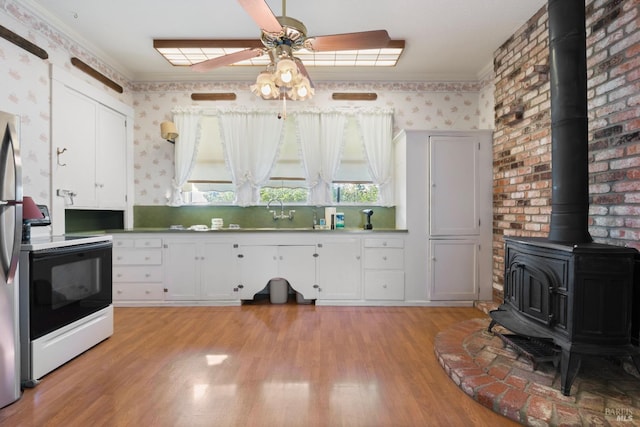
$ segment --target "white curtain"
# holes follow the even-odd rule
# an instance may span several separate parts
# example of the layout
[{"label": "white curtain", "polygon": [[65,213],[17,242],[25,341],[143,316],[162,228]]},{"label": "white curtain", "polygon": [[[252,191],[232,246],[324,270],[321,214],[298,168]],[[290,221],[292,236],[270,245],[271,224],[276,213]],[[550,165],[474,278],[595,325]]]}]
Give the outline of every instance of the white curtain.
[{"label": "white curtain", "polygon": [[393,166],[394,168],[392,137],[393,128],[392,121],[392,114],[384,112],[364,112],[356,114],[359,124],[367,158],[370,172],[374,183],[379,186],[379,201],[382,206],[393,206],[395,202],[393,178]]},{"label": "white curtain", "polygon": [[269,179],[282,139],[283,120],[279,120],[272,112],[259,112],[224,112],[219,115],[221,137],[228,165],[231,172],[236,194],[236,204],[240,206],[248,206],[259,202],[259,189]]},{"label": "white curtain", "polygon": [[183,204],[182,195],[182,187],[187,182],[195,163],[200,137],[200,113],[186,110],[175,111],[174,109],[173,119],[179,134],[175,142],[174,153],[175,151],[175,174],[172,183],[172,190],[168,204],[170,206],[180,206]]},{"label": "white curtain", "polygon": [[306,175],[307,184],[309,188],[309,204],[320,206],[320,205],[332,205],[332,182],[337,171],[339,165],[346,121],[345,115],[339,112],[329,112],[325,113],[313,112],[300,112],[295,115],[297,129],[302,150],[304,167]]}]

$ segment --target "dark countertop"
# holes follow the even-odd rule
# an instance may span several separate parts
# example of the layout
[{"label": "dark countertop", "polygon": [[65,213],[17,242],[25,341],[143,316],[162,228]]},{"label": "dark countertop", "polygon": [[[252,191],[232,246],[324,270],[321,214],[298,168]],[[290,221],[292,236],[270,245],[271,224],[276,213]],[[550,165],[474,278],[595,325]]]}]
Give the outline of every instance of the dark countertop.
[{"label": "dark countertop", "polygon": [[201,231],[196,230],[182,229],[156,228],[133,228],[131,229],[123,229],[105,230],[105,233],[110,234],[137,233],[168,233],[172,234],[189,233],[275,233],[273,232],[281,233],[285,232],[302,233],[321,233],[342,234],[346,233],[351,234],[395,233],[407,233],[408,229],[379,229],[367,230],[356,228],[349,228],[332,230],[328,229],[298,228],[245,228],[233,229],[225,228],[214,230],[209,229]]}]

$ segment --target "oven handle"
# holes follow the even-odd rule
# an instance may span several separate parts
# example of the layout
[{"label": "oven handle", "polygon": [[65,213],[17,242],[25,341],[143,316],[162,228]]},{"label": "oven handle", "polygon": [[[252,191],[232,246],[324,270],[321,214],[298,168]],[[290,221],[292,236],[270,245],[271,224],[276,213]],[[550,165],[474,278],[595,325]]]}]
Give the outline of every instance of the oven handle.
[{"label": "oven handle", "polygon": [[105,241],[101,242],[96,242],[83,244],[79,244],[36,250],[32,251],[32,256],[35,258],[54,255],[63,255],[77,253],[84,253],[104,249],[109,249],[113,246],[111,241]]}]

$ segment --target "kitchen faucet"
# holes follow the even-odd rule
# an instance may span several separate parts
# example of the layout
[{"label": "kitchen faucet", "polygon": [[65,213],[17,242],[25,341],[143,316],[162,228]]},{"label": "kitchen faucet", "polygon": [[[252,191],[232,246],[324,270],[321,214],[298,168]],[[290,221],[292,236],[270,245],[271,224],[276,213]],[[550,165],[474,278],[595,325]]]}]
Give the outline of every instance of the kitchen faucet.
[{"label": "kitchen faucet", "polygon": [[[293,215],[295,212],[295,210],[290,210],[288,211],[288,215],[284,213],[284,205],[282,200],[280,199],[270,199],[267,204],[267,208],[269,212],[273,214],[273,218],[274,220],[285,219],[293,220]],[[280,204],[280,214],[277,214],[275,210],[270,210],[270,209],[272,202],[276,202]]]}]

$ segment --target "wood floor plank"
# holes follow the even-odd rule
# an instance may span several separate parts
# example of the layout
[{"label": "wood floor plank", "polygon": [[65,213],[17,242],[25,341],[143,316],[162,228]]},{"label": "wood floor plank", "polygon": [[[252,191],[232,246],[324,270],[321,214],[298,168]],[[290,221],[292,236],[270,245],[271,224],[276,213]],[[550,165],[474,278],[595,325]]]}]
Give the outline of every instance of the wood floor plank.
[{"label": "wood floor plank", "polygon": [[0,410],[0,425],[15,426],[307,426],[483,426],[510,425],[510,421],[470,399],[451,381],[437,362],[434,353],[434,338],[440,330],[463,320],[484,316],[479,310],[469,308],[381,307],[321,307],[291,304],[252,304],[239,307],[155,307],[115,309],[115,332],[113,336],[48,375],[33,389],[26,390],[18,402]]}]

